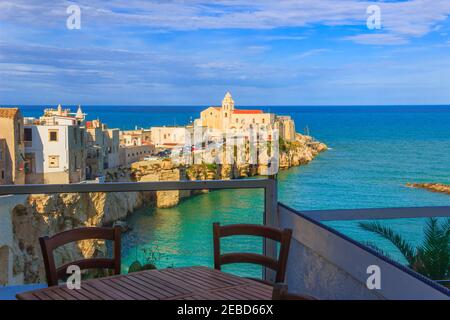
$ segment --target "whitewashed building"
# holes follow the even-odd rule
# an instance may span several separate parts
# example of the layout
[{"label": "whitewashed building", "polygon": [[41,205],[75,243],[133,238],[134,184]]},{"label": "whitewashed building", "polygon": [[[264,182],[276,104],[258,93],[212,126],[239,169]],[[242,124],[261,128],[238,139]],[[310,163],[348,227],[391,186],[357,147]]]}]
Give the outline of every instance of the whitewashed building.
[{"label": "whitewashed building", "polygon": [[155,147],[150,138],[151,134],[150,130],[146,129],[135,129],[137,130],[121,131],[120,135],[119,162],[121,166],[128,166],[135,162],[141,161],[146,157],[150,156],[155,152]]},{"label": "whitewashed building", "polygon": [[156,147],[160,147],[171,148],[178,145],[183,145],[187,143],[190,138],[190,132],[186,127],[182,126],[162,126],[158,127],[151,127],[151,138],[152,142]]},{"label": "whitewashed building", "polygon": [[27,164],[25,170],[25,180],[27,184],[56,184],[77,183],[85,180],[86,156],[86,134],[85,130],[81,125],[85,118],[77,117],[72,117],[64,115],[52,115],[47,113],[39,119],[30,118],[26,118],[24,122],[25,160]]}]

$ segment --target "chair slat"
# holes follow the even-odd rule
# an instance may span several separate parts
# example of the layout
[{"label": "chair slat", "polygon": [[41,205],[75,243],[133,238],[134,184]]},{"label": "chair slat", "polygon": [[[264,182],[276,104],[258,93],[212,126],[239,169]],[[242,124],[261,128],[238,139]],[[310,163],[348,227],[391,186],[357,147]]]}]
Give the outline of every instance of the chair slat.
[{"label": "chair slat", "polygon": [[81,227],[61,232],[49,237],[49,245],[54,249],[68,243],[80,241],[82,240],[93,239],[114,240],[114,229],[110,228],[102,227]]},{"label": "chair slat", "polygon": [[278,262],[271,258],[262,255],[250,253],[229,253],[221,255],[221,265],[227,264],[240,263],[245,263],[256,264],[264,266],[276,271],[278,268]]},{"label": "chair slat", "polygon": [[71,262],[65,264],[57,269],[57,273],[58,279],[59,279],[63,278],[68,275],[67,272],[68,267],[74,265],[79,266],[80,270],[97,268],[115,269],[115,259],[99,258],[94,258],[92,259],[84,259]]},{"label": "chair slat", "polygon": [[235,224],[233,225],[221,226],[219,230],[220,230],[219,237],[225,237],[239,235],[256,236],[268,238],[276,241],[280,242],[282,238],[283,231],[279,229],[265,226],[254,225],[250,224]]}]

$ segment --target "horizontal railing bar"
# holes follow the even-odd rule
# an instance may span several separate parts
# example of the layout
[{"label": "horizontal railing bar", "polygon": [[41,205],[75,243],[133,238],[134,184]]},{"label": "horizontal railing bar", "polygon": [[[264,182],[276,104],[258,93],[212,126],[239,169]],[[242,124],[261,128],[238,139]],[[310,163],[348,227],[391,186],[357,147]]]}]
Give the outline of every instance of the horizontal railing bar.
[{"label": "horizontal railing bar", "polygon": [[67,184],[43,185],[0,185],[0,195],[21,194],[43,194],[66,193],[79,193],[102,192],[126,192],[149,191],[191,190],[196,190],[209,189],[213,190],[218,189],[250,189],[259,188],[264,189],[274,184],[274,180],[270,179],[236,179],[232,180],[215,180],[193,181],[169,181],[147,182],[108,183]]},{"label": "horizontal railing bar", "polygon": [[411,218],[442,217],[450,217],[450,206],[437,206],[433,207],[410,207],[388,208],[353,209],[322,210],[318,210],[300,211],[302,214],[318,221],[333,221],[356,220],[390,219]]}]

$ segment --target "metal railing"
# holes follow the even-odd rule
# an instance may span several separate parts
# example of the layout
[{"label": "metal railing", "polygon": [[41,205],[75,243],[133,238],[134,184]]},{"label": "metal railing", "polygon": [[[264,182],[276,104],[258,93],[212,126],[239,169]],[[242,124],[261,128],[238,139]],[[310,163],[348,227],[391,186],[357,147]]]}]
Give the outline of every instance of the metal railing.
[{"label": "metal railing", "polygon": [[[71,193],[119,192],[165,191],[184,190],[202,190],[206,189],[211,190],[236,189],[264,189],[264,206],[263,225],[276,226],[277,222],[276,218],[278,198],[277,193],[277,182],[275,176],[269,176],[268,178],[262,179],[209,180],[199,181],[175,181],[141,182],[111,183],[83,184],[35,185],[0,185],[0,196],[5,195],[13,195]],[[265,255],[275,258],[277,254],[275,243],[269,239],[264,239],[263,250]],[[266,268],[263,271],[263,278],[270,281],[274,281],[274,272]]]},{"label": "metal railing", "polygon": [[390,219],[415,218],[438,217],[450,217],[450,206],[435,206],[433,207],[411,207],[389,208],[352,209],[322,210],[310,210],[306,211],[300,210],[302,214],[318,221],[328,221],[373,220],[377,219],[381,220]]}]

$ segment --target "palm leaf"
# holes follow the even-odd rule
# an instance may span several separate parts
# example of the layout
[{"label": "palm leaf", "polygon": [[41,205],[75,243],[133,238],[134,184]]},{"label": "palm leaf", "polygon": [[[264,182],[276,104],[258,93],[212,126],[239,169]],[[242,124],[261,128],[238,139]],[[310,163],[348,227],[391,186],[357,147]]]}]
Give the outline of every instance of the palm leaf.
[{"label": "palm leaf", "polygon": [[383,237],[388,240],[394,245],[395,245],[405,258],[410,266],[414,265],[416,261],[415,250],[412,245],[405,240],[397,233],[388,227],[383,226],[378,222],[360,222],[359,225],[362,228],[366,230],[377,234]]},{"label": "palm leaf", "polygon": [[450,238],[450,218],[447,218],[445,222],[442,223],[442,228],[445,234]]},{"label": "palm leaf", "polygon": [[436,218],[430,218],[427,222],[424,232],[425,236],[422,245],[417,250],[417,260],[414,269],[432,279],[437,280],[445,279],[449,276],[450,256],[450,249],[449,244],[450,234],[445,223],[440,226]]}]

